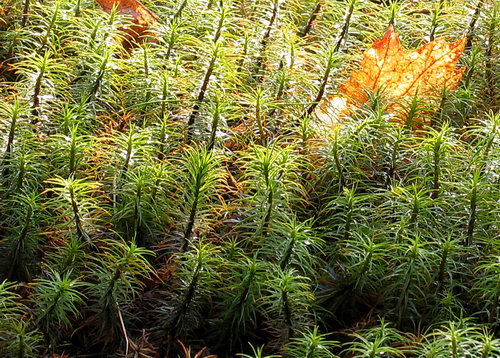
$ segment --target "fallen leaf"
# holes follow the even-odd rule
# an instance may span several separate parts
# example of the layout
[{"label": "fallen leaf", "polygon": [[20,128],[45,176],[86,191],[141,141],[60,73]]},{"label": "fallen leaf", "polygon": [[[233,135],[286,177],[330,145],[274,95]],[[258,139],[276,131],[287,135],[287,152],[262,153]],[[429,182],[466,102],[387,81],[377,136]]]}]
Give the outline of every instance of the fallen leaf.
[{"label": "fallen leaf", "polygon": [[324,120],[339,119],[368,100],[368,93],[379,90],[389,102],[389,111],[396,112],[395,106],[406,99],[417,95],[421,98],[428,100],[435,101],[440,98],[444,86],[450,91],[456,88],[466,68],[458,68],[457,63],[464,49],[466,41],[465,37],[455,42],[450,43],[442,39],[437,39],[424,45],[414,51],[405,51],[402,47],[398,36],[391,24],[382,39],[376,40],[366,53],[360,65],[360,69],[354,72],[349,79],[340,85],[339,90],[340,94],[329,98],[317,111],[318,116]]},{"label": "fallen leaf", "polygon": [[133,25],[125,29],[119,29],[127,34],[124,40],[124,46],[127,50],[134,46],[134,43],[145,38],[146,35],[151,26],[159,22],[157,17],[146,7],[139,1],[135,0],[96,0],[106,12],[110,13],[115,5],[118,13],[122,15],[128,15],[132,17]]}]

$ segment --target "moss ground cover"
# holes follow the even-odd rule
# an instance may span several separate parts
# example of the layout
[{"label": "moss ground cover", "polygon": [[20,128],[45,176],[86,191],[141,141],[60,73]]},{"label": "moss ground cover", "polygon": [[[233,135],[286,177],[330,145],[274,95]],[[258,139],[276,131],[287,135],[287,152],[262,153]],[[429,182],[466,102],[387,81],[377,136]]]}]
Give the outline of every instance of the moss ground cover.
[{"label": "moss ground cover", "polygon": [[[500,179],[499,2],[485,0],[433,1],[291,0],[146,0],[142,2],[158,19],[138,43],[133,43],[131,19],[114,9],[106,13],[94,0],[2,0],[0,7],[0,356],[9,358],[58,357],[365,357],[500,357]],[[417,96],[398,104],[406,121],[396,120],[382,89],[366,94],[368,100],[336,125],[325,125],[317,110],[338,91],[375,40],[381,38],[391,24],[408,50],[442,36],[453,42],[467,35],[467,44],[458,66],[466,68],[460,85],[454,90],[443,88],[439,102]]]}]

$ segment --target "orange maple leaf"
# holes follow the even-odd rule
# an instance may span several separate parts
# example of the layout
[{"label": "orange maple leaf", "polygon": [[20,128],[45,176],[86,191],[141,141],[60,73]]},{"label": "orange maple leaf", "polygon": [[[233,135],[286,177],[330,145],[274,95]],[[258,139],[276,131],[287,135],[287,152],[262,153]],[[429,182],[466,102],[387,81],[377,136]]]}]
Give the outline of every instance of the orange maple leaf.
[{"label": "orange maple leaf", "polygon": [[457,63],[464,49],[466,41],[465,37],[451,43],[441,39],[437,39],[424,45],[413,51],[405,51],[402,47],[398,36],[391,24],[382,39],[375,41],[365,55],[360,64],[361,68],[353,73],[349,79],[340,85],[339,90],[341,95],[330,97],[317,113],[321,119],[327,116],[341,117],[368,100],[368,93],[380,90],[389,101],[389,110],[394,111],[395,104],[408,97],[413,97],[417,95],[428,100],[437,100],[441,95],[443,87],[452,90],[456,88],[466,68],[458,68]]},{"label": "orange maple leaf", "polygon": [[126,29],[120,29],[127,34],[124,40],[124,46],[127,50],[133,47],[134,41],[143,40],[151,26],[159,22],[157,17],[146,7],[138,0],[96,0],[106,12],[110,13],[115,5],[118,13],[122,15],[128,15],[132,17],[133,25]]}]

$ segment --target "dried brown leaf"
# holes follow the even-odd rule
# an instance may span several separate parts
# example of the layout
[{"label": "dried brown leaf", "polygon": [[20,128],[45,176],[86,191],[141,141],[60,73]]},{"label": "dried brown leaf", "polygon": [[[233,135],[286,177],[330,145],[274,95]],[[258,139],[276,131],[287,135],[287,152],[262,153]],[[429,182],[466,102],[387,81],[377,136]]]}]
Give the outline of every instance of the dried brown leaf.
[{"label": "dried brown leaf", "polygon": [[122,29],[126,34],[124,43],[124,47],[128,49],[132,47],[134,43],[145,38],[145,36],[149,29],[155,24],[159,22],[158,18],[145,6],[139,0],[95,0],[100,4],[104,11],[110,13],[115,5],[118,13],[122,15],[128,15],[132,17],[133,25],[126,29]]}]

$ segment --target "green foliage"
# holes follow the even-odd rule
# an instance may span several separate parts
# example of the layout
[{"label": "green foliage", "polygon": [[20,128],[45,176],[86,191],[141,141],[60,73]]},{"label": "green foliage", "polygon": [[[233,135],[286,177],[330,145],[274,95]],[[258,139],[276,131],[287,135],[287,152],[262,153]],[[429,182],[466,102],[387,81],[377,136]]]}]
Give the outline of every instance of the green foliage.
[{"label": "green foliage", "polygon": [[88,286],[77,279],[70,279],[71,271],[62,276],[56,272],[50,272],[48,279],[39,279],[36,283],[36,289],[33,299],[37,306],[37,321],[41,326],[51,337],[60,334],[61,329],[69,326],[72,318],[77,318],[80,312],[78,306],[84,303],[85,296],[82,292],[83,287]]},{"label": "green foliage", "polygon": [[32,278],[32,271],[36,270],[39,259],[37,251],[40,249],[40,238],[37,236],[40,229],[40,225],[43,221],[42,215],[43,211],[41,204],[41,196],[36,191],[22,192],[13,196],[10,200],[6,201],[10,204],[10,213],[3,225],[8,228],[8,232],[0,242],[5,254],[1,261],[2,275],[3,279],[22,281],[30,281]]},{"label": "green foliage", "polygon": [[258,327],[258,322],[260,311],[258,305],[258,301],[262,296],[262,283],[264,279],[266,267],[265,263],[257,259],[257,255],[250,259],[240,253],[234,257],[230,263],[230,271],[227,279],[231,281],[226,286],[220,306],[220,310],[223,312],[220,323],[222,330],[217,332],[218,335],[217,340],[218,345],[225,346],[229,345],[229,350],[233,352],[235,348],[241,349],[247,342],[249,337],[254,336]]},{"label": "green foliage", "polygon": [[7,356],[26,358],[39,356],[39,353],[42,347],[43,339],[42,334],[35,330],[30,330],[28,325],[23,321],[14,321],[5,327],[7,330],[5,335],[2,339],[0,346],[0,351]]},{"label": "green foliage", "polygon": [[[216,0],[142,1],[159,21],[148,29],[148,37],[134,41],[128,32],[136,25],[118,8],[104,13],[95,0],[3,0],[0,11],[0,250],[0,341],[0,356],[32,358],[50,356],[174,357],[194,351],[221,357],[429,357],[499,357],[499,267],[500,137],[498,49],[499,3],[494,1],[366,1],[296,0],[284,1]],[[366,94],[369,100],[340,123],[323,110],[375,40],[381,37],[390,23],[394,25],[405,48],[413,48],[443,36],[451,42],[467,34],[467,44],[459,65],[467,68],[458,89],[443,88],[437,104],[417,95],[389,108],[382,87]]]},{"label": "green foliage", "polygon": [[268,272],[272,275],[266,282],[266,291],[261,298],[261,304],[265,313],[268,318],[271,332],[277,338],[280,343],[286,343],[293,337],[295,337],[297,331],[309,326],[313,302],[313,297],[307,277],[298,275],[297,271],[292,268],[283,270],[279,267],[274,267]]},{"label": "green foliage", "polygon": [[15,284],[4,281],[0,284],[0,351],[3,355],[8,356],[25,358],[35,356],[39,353],[43,339],[41,334],[36,330],[31,329],[22,316],[27,307],[20,303],[20,296],[14,292],[16,288]]},{"label": "green foliage", "polygon": [[293,338],[291,343],[287,347],[287,351],[291,357],[322,358],[334,358],[339,356],[333,354],[330,350],[338,345],[338,342],[326,340],[326,334],[320,334],[316,325],[312,331],[308,330],[304,332],[302,337]]},{"label": "green foliage", "polygon": [[345,349],[344,353],[351,353],[353,357],[361,358],[362,357],[370,358],[382,355],[386,355],[394,357],[404,357],[404,350],[393,346],[394,343],[399,343],[404,342],[404,338],[398,333],[396,329],[392,328],[383,320],[381,320],[380,325],[372,328],[362,330],[359,332],[353,333],[352,336],[355,340],[349,343],[349,347]]},{"label": "green foliage", "polygon": [[217,270],[221,260],[219,253],[220,249],[212,244],[203,242],[201,239],[196,244],[191,246],[189,251],[185,252],[179,254],[180,267],[179,278],[180,282],[176,300],[173,303],[172,313],[168,318],[168,328],[165,333],[163,352],[167,357],[171,353],[173,346],[173,342],[180,336],[184,336],[190,331],[200,326],[204,310],[207,309],[207,304],[213,299],[219,279],[219,273]]},{"label": "green foliage", "polygon": [[109,241],[104,252],[94,258],[91,274],[93,281],[89,295],[93,297],[95,301],[94,305],[96,313],[92,320],[96,332],[93,336],[97,341],[89,343],[93,345],[103,341],[105,349],[110,349],[116,345],[120,332],[123,328],[123,315],[131,305],[143,285],[141,278],[150,278],[151,268],[146,256],[154,254],[150,251],[140,248],[133,242],[129,244],[119,241]]},{"label": "green foliage", "polygon": [[217,190],[221,185],[224,179],[224,175],[220,167],[222,164],[221,157],[213,152],[201,147],[194,147],[187,150],[182,159],[182,172],[176,179],[177,183],[181,185],[179,201],[181,205],[180,210],[182,214],[181,219],[183,223],[182,228],[183,233],[181,250],[185,251],[191,241],[196,230],[199,230],[199,222],[207,220],[210,213],[210,200],[214,200],[217,194]]}]

